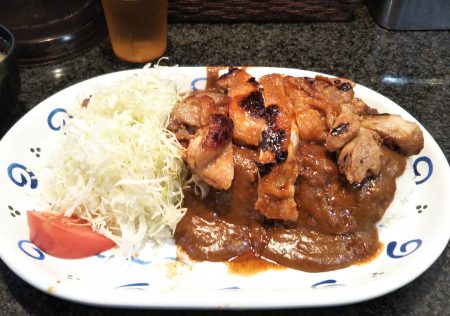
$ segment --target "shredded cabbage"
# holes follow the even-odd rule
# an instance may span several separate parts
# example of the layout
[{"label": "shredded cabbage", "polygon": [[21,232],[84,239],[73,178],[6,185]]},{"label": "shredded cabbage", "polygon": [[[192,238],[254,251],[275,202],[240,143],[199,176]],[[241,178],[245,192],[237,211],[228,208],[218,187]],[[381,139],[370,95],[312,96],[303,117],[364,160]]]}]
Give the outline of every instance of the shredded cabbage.
[{"label": "shredded cabbage", "polygon": [[157,72],[144,71],[102,89],[95,93],[86,107],[76,106],[69,110],[72,117],[63,129],[57,147],[57,152],[49,159],[46,169],[47,176],[42,184],[44,196],[54,210],[68,216],[76,215],[89,221],[92,225],[93,229],[115,241],[122,253],[129,255],[145,246],[149,242],[161,243],[172,234],[177,224],[187,210],[182,207],[183,194],[182,189],[186,182],[187,171],[181,157],[182,147],[171,132],[166,129],[168,117],[172,109],[179,101],[176,84],[159,76]]}]

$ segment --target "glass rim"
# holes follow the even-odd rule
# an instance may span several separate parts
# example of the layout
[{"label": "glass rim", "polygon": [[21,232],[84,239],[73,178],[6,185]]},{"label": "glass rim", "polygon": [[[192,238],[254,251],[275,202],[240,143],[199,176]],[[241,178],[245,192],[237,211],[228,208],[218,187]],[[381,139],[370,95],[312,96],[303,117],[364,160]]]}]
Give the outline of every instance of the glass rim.
[{"label": "glass rim", "polygon": [[[5,56],[1,63],[5,62],[12,54],[15,48],[15,38],[12,32],[4,25],[0,24],[0,39],[4,39],[10,46],[5,53]],[[9,39],[7,38],[9,35]],[[6,33],[6,37],[5,35]]]}]

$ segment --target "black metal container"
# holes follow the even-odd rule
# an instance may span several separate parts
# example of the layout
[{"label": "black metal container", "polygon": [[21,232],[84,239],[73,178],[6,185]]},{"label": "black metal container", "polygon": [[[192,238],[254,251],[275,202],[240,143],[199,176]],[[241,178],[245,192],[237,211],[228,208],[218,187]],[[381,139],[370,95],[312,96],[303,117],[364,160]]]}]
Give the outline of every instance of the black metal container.
[{"label": "black metal container", "polygon": [[364,0],[375,21],[380,25],[391,30],[446,30],[450,29],[450,0]]},{"label": "black metal container", "polygon": [[10,124],[11,118],[21,112],[23,110],[19,106],[17,101],[20,90],[21,82],[15,46],[15,40],[13,35],[7,28],[0,24],[0,51],[2,54],[0,62],[0,126],[5,127]]}]

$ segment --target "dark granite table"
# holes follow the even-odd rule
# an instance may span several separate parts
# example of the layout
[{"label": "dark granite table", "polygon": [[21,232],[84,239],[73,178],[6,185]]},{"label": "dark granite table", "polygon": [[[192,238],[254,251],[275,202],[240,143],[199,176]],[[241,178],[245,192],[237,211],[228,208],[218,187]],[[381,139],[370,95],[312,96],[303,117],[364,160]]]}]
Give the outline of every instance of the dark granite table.
[{"label": "dark granite table", "polygon": [[[385,95],[403,107],[419,120],[436,140],[449,160],[450,156],[449,122],[450,118],[450,32],[396,32],[383,29],[375,24],[362,4],[355,4],[355,21],[342,23],[242,24],[186,24],[170,25],[166,56],[170,57],[169,64],[177,64],[181,66],[206,65],[238,65],[290,67],[346,76]],[[428,271],[409,284],[391,294],[369,301],[347,306],[300,310],[245,311],[215,311],[216,314],[300,315],[450,315],[450,245]],[[143,66],[119,61],[113,56],[109,42],[105,40],[92,50],[66,61],[44,66],[23,67],[21,71],[23,84],[19,103],[26,111],[54,93],[75,83],[101,74]],[[52,315],[56,314],[73,315],[134,315],[144,311],[98,308],[67,302],[38,291],[20,279],[0,260],[0,315]],[[17,117],[1,118],[0,137]],[[190,314],[190,311],[152,311],[152,315],[163,314]],[[206,314],[211,311],[200,311],[199,314]]]}]

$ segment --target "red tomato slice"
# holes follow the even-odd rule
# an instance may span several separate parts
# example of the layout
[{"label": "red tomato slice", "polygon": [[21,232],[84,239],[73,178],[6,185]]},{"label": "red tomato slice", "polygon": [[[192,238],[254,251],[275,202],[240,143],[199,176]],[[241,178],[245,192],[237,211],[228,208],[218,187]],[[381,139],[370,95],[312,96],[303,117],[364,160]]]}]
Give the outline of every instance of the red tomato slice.
[{"label": "red tomato slice", "polygon": [[40,249],[48,254],[59,258],[68,259],[74,259],[88,257],[107,250],[117,245],[113,241],[98,233],[93,231],[90,225],[82,225],[88,223],[86,220],[66,217],[62,215],[48,212],[28,211],[27,216],[30,233],[30,240]]}]

